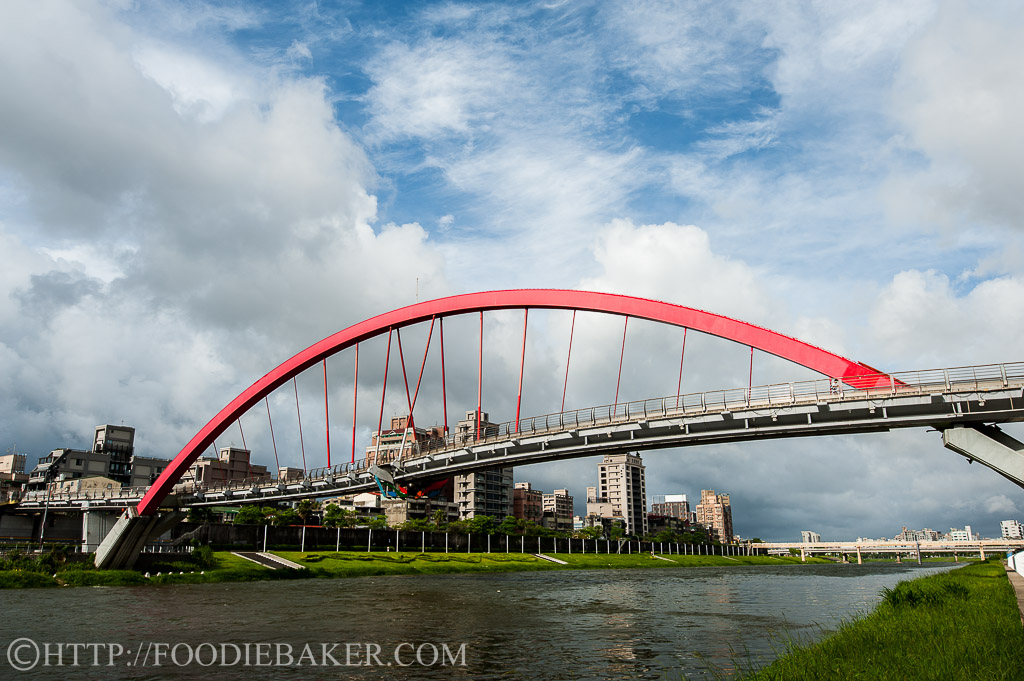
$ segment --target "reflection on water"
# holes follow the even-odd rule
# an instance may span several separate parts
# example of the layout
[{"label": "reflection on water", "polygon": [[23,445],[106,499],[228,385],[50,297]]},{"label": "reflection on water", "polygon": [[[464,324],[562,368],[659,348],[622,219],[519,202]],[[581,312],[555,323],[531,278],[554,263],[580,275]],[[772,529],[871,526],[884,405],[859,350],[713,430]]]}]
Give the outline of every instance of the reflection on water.
[{"label": "reflection on water", "polygon": [[[841,620],[871,610],[883,586],[953,566],[831,565],[823,566],[751,567],[544,572],[483,575],[447,575],[136,588],[93,588],[3,591],[4,616],[0,625],[0,645],[22,636],[41,642],[116,642],[133,651],[150,642],[201,644],[287,643],[299,650],[306,643],[340,644],[336,656],[342,658],[345,643],[380,645],[382,666],[317,668],[228,666],[215,669],[217,679],[573,679],[618,679],[705,678],[710,668],[727,672],[772,660],[774,640],[783,635],[812,639]],[[402,644],[465,645],[465,667],[386,666],[396,646]],[[194,666],[157,668],[121,665],[103,668],[103,679],[187,679],[212,670]],[[16,676],[20,679],[92,678],[90,671],[41,666]],[[11,669],[0,655],[0,678],[10,678]]]}]

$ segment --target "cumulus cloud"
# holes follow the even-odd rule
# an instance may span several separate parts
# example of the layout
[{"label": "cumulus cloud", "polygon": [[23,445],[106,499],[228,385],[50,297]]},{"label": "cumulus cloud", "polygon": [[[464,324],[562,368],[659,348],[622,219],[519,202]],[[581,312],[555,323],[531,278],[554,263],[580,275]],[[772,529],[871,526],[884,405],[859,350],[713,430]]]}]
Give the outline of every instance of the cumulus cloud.
[{"label": "cumulus cloud", "polygon": [[[323,81],[249,67],[233,71],[230,60],[210,60],[196,45],[155,40],[102,6],[77,3],[25,11],[12,6],[4,8],[0,60],[22,66],[3,70],[0,80],[12,103],[1,115],[0,157],[19,216],[5,225],[5,267],[0,308],[11,322],[0,336],[13,405],[2,436],[29,431],[40,447],[79,443],[93,424],[122,419],[140,426],[140,439],[149,453],[168,455],[244,385],[293,352],[343,326],[413,299],[417,285],[430,295],[445,290],[440,261],[419,224],[372,226],[376,219],[375,174],[361,147],[338,127]],[[380,262],[389,262],[394,270],[382,277]]]},{"label": "cumulus cloud", "polygon": [[[893,113],[905,128],[907,145],[923,154],[925,164],[919,169],[909,168],[895,177],[890,200],[901,212],[914,212],[917,219],[958,230],[977,222],[1017,228],[1024,223],[1024,188],[1017,168],[1024,135],[1019,122],[1024,114],[1024,76],[1019,68],[1024,51],[1017,37],[1024,26],[1024,12],[1016,4],[996,3],[980,8],[968,8],[956,3],[942,3],[935,19],[908,44],[893,86]],[[906,205],[908,196],[918,205]]]},{"label": "cumulus cloud", "polygon": [[895,366],[922,368],[1016,361],[1019,347],[1019,339],[1024,331],[1024,314],[1018,302],[1024,299],[1024,284],[1019,277],[1003,277],[976,282],[957,289],[946,275],[933,271],[909,270],[898,274],[880,294],[871,314],[872,337],[881,354]]}]

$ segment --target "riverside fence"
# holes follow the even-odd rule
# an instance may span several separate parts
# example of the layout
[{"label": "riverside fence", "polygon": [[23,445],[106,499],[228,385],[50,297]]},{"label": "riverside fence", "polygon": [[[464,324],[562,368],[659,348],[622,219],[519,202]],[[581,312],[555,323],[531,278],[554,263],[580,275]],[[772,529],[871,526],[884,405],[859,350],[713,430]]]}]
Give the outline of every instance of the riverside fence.
[{"label": "riverside fence", "polygon": [[628,540],[587,539],[496,534],[462,534],[433,531],[356,528],[329,528],[317,526],[290,526],[201,524],[184,522],[175,527],[167,544],[174,545],[190,544],[194,541],[217,548],[255,550],[446,552],[453,553],[589,553],[613,554],[652,553],[687,555],[767,555],[767,551],[754,545],[724,545]]}]

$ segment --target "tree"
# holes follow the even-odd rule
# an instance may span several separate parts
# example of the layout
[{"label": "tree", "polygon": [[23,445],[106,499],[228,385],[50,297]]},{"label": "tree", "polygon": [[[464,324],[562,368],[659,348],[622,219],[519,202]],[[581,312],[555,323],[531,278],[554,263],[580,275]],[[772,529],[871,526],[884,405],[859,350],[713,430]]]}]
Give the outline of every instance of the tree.
[{"label": "tree", "polygon": [[510,535],[515,534],[519,534],[524,528],[520,520],[508,514],[497,527],[497,532],[500,534]]},{"label": "tree", "polygon": [[334,503],[328,505],[323,517],[323,525],[326,527],[350,527],[356,524],[357,520],[357,515],[353,510],[345,509]]},{"label": "tree", "polygon": [[270,509],[254,506],[256,505],[244,505],[239,510],[234,519],[233,523],[241,525],[249,524],[250,525],[263,525],[268,523],[267,513]]},{"label": "tree", "polygon": [[433,514],[432,518],[434,523],[437,530],[441,531],[443,525],[446,525],[446,514],[444,509],[436,509]]},{"label": "tree", "polygon": [[493,534],[496,527],[495,519],[491,516],[485,515],[478,515],[468,520],[468,529],[471,534]]},{"label": "tree", "polygon": [[276,526],[284,526],[298,524],[302,519],[295,509],[289,508],[283,508],[275,511],[272,517],[273,524]]},{"label": "tree", "polygon": [[385,515],[378,515],[367,523],[368,527],[373,530],[383,530],[388,529],[388,526]]},{"label": "tree", "polygon": [[575,533],[576,537],[584,539],[597,539],[603,537],[603,528],[598,526],[583,527]]},{"label": "tree", "polygon": [[466,534],[470,532],[469,520],[457,520],[449,523],[447,528],[449,532],[457,534]]},{"label": "tree", "polygon": [[299,502],[295,508],[295,511],[304,525],[308,523],[308,518],[312,513],[321,509],[321,502],[309,499],[304,499]]},{"label": "tree", "polygon": [[188,509],[187,520],[188,522],[199,523],[208,523],[213,522],[214,516],[213,510],[208,507],[192,507]]},{"label": "tree", "polygon": [[434,531],[434,526],[431,520],[423,518],[419,519],[410,519],[397,526],[395,529],[417,531]]}]

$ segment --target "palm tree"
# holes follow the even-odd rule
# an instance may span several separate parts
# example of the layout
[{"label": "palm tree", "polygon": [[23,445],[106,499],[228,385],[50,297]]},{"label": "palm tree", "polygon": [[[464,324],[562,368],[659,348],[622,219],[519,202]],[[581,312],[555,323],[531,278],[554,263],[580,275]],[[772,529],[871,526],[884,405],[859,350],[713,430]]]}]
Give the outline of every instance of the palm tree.
[{"label": "palm tree", "polygon": [[301,519],[303,524],[307,524],[308,516],[315,511],[319,511],[321,506],[320,502],[308,499],[303,499],[296,505],[295,510],[298,515]]}]

